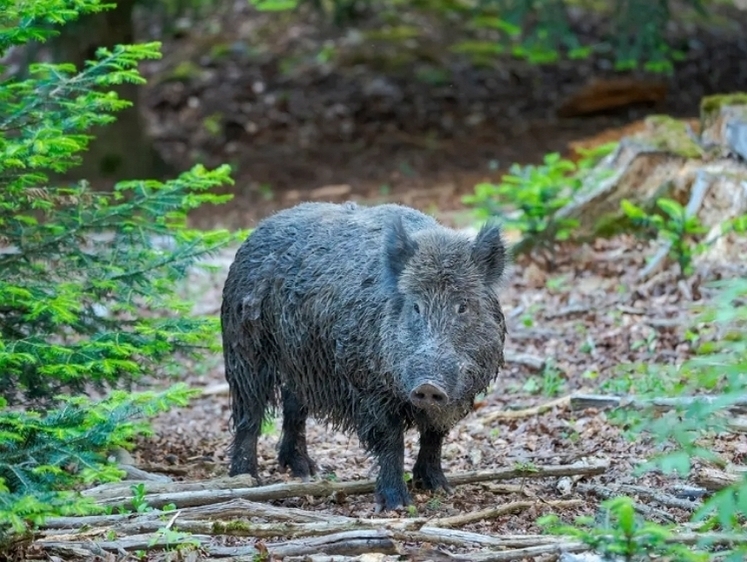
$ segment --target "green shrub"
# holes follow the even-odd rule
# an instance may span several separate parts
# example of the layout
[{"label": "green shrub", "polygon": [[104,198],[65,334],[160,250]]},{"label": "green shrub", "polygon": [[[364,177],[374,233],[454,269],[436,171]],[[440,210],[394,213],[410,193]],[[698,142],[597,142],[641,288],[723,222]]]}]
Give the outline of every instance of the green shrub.
[{"label": "green shrub", "polygon": [[[488,62],[503,54],[524,59],[534,64],[544,64],[556,62],[562,58],[577,59],[596,54],[612,61],[617,70],[628,70],[642,68],[650,72],[669,73],[673,71],[675,61],[683,59],[685,53],[667,43],[664,31],[674,15],[672,0],[616,0],[612,2],[580,3],[574,0],[483,0],[467,3],[450,0],[410,0],[409,9],[423,9],[436,13],[452,28],[456,20],[475,35],[451,45],[452,50],[472,57],[473,62],[477,64]],[[338,25],[352,24],[360,13],[378,12],[393,19],[399,18],[403,8],[401,1],[379,0],[248,0],[259,9],[266,11],[282,11],[308,5],[326,14]],[[572,26],[568,8],[581,9],[591,16],[600,16],[606,23],[601,41],[584,45]],[[704,0],[687,0],[677,5],[677,12],[684,14],[689,7],[700,16],[707,16]],[[485,39],[486,32],[499,36]]]},{"label": "green shrub", "polygon": [[[49,186],[47,173],[65,171],[76,164],[91,138],[84,133],[92,126],[112,122],[114,112],[130,104],[105,88],[124,81],[143,82],[136,69],[137,61],[158,56],[158,43],[98,50],[97,59],[78,72],[70,65],[33,64],[27,80],[5,79],[0,86],[0,271],[0,394],[10,400],[48,397],[60,391],[82,391],[90,384],[119,384],[172,367],[175,352],[199,349],[216,340],[217,320],[190,317],[190,305],[175,296],[175,283],[184,278],[190,264],[234,240],[227,232],[199,232],[186,228],[187,211],[202,204],[223,202],[226,198],[205,192],[210,188],[231,181],[227,165],[210,172],[199,166],[169,182],[133,181],[119,183],[112,193],[97,193],[85,185]],[[60,1],[16,3],[0,19],[0,44],[6,46],[50,33],[35,29],[37,21],[71,19],[76,11],[59,9]]]},{"label": "green shrub", "polygon": [[487,182],[476,185],[473,193],[463,197],[463,202],[473,208],[478,219],[484,219],[499,215],[505,227],[518,230],[523,238],[514,249],[517,253],[532,248],[539,239],[547,242],[567,240],[578,222],[574,219],[554,217],[556,212],[572,200],[574,194],[579,188],[595,162],[605,154],[611,151],[616,144],[610,143],[585,152],[584,158],[577,162],[562,158],[558,153],[547,154],[542,165],[513,165],[497,184]]},{"label": "green shrub", "polygon": [[124,473],[106,459],[112,447],[129,447],[133,438],[139,435],[150,435],[150,429],[146,419],[175,406],[184,406],[195,391],[187,389],[183,384],[159,393],[147,392],[132,394],[117,390],[104,400],[93,402],[84,397],[62,398],[62,405],[55,410],[42,413],[31,411],[0,411],[0,537],[9,530],[22,533],[28,524],[40,524],[50,514],[70,515],[102,511],[89,500],[76,495],[72,490],[91,482],[119,480]]},{"label": "green shrub", "polygon": [[[219,350],[217,319],[193,317],[190,303],[178,297],[177,285],[200,260],[246,233],[198,232],[187,227],[187,213],[199,205],[227,200],[209,193],[209,188],[231,182],[227,165],[211,171],[199,166],[168,182],[145,180],[121,182],[110,192],[96,192],[84,181],[71,185],[54,185],[48,177],[76,166],[90,141],[89,128],[112,122],[115,112],[130,105],[108,89],[125,81],[143,83],[136,67],[141,60],[160,56],[158,43],[101,49],[81,70],[69,64],[31,64],[21,79],[0,68],[0,302],[0,539],[40,523],[47,515],[85,512],[93,507],[74,491],[95,481],[118,479],[122,474],[106,457],[112,447],[123,447],[148,430],[147,418],[173,406],[183,406],[193,392],[179,384],[159,394],[115,392],[99,402],[59,395],[128,385],[144,377],[179,372],[181,358]],[[45,40],[58,32],[53,27],[106,7],[97,0],[0,0],[0,58],[12,47]]]}]

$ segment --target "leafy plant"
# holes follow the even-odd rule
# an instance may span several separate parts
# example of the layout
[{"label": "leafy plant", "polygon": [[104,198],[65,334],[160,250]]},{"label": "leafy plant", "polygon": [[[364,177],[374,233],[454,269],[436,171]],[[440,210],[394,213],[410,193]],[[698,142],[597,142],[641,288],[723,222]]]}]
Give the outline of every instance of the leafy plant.
[{"label": "leafy plant", "polygon": [[[675,61],[683,59],[684,53],[667,44],[664,30],[674,15],[671,0],[616,0],[612,2],[580,5],[572,0],[481,0],[470,4],[448,0],[409,0],[409,7],[433,12],[450,25],[459,20],[473,35],[452,45],[452,51],[469,55],[475,64],[489,64],[496,56],[507,55],[524,59],[534,64],[544,64],[556,62],[564,57],[572,60],[597,55],[611,59],[616,69],[623,70],[642,68],[649,72],[672,73]],[[386,0],[248,0],[261,11],[294,10],[306,4],[327,15],[338,25],[351,24],[358,13],[375,11],[381,14],[400,14],[402,2]],[[609,23],[601,40],[594,44],[583,44],[568,13],[570,7],[601,15]],[[683,6],[677,5],[679,13],[685,7],[690,7],[701,16],[707,15],[704,0],[686,0]]]},{"label": "leafy plant", "polygon": [[[217,350],[216,319],[191,317],[190,304],[177,298],[174,289],[192,264],[236,239],[226,232],[197,232],[186,227],[187,211],[203,204],[224,202],[227,198],[206,192],[211,188],[231,181],[227,165],[210,172],[200,165],[165,184],[152,180],[120,182],[111,193],[96,193],[84,182],[70,186],[50,186],[47,173],[65,171],[78,163],[91,138],[84,131],[113,121],[112,113],[130,105],[105,89],[124,81],[143,82],[136,70],[137,61],[158,56],[158,43],[97,50],[97,59],[79,73],[70,65],[31,64],[28,80],[7,79],[0,84],[0,270],[0,394],[13,401],[21,397],[47,398],[62,390],[81,391],[89,384],[114,385],[174,368],[175,352],[192,353],[200,349]],[[11,45],[30,38],[43,38],[50,33],[46,28],[34,34],[36,20],[69,20],[78,11],[60,9],[56,2],[35,2],[36,12],[20,1],[17,10],[0,15],[0,45]],[[28,18],[21,31],[9,26],[15,17]],[[81,5],[99,7],[95,1]]]},{"label": "leafy plant", "polygon": [[570,537],[587,544],[605,559],[618,559],[626,561],[655,560],[662,556],[673,562],[697,562],[709,560],[708,553],[677,542],[671,527],[667,527],[645,520],[636,514],[632,499],[626,496],[619,496],[603,502],[601,513],[595,518],[586,516],[577,518],[574,525],[562,523],[557,515],[548,515],[539,519],[538,523],[551,533]]},{"label": "leafy plant", "polygon": [[[48,176],[75,167],[92,140],[89,129],[114,121],[114,113],[130,105],[109,89],[123,82],[143,83],[136,66],[141,60],[159,57],[159,43],[101,49],[80,71],[70,64],[33,63],[17,77],[0,65],[0,222],[0,438],[0,539],[38,524],[50,515],[88,512],[95,507],[75,491],[94,482],[120,479],[123,473],[106,459],[111,448],[129,446],[135,437],[149,433],[148,418],[171,407],[185,405],[193,392],[181,384],[160,393],[133,393],[117,390],[101,401],[60,395],[61,390],[81,395],[89,391],[127,385],[142,378],[181,371],[179,357],[219,349],[217,319],[193,317],[190,303],[178,297],[177,286],[200,260],[236,239],[227,232],[198,232],[187,227],[187,212],[203,204],[226,201],[207,190],[231,181],[227,165],[211,171],[199,166],[168,182],[140,180],[119,183],[110,193],[96,192],[84,180],[74,185],[53,185]],[[48,39],[59,32],[54,28],[83,14],[113,7],[94,0],[6,0],[0,2],[0,59],[10,48]]]},{"label": "leafy plant", "polygon": [[22,533],[28,524],[39,524],[50,514],[76,514],[100,511],[92,502],[71,492],[75,487],[98,481],[116,481],[124,474],[106,459],[108,452],[115,447],[128,447],[134,437],[151,434],[147,419],[176,406],[184,406],[196,392],[180,384],[162,392],[127,393],[123,391],[116,391],[102,401],[93,402],[83,397],[59,397],[63,405],[49,412],[3,410],[0,414],[0,536],[9,530]]},{"label": "leafy plant", "polygon": [[[542,165],[521,166],[514,163],[498,184],[482,183],[475,186],[474,193],[463,197],[463,202],[473,207],[478,218],[483,219],[499,215],[504,225],[519,231],[525,241],[534,241],[540,237],[544,240],[567,240],[578,221],[570,218],[556,218],[553,214],[572,200],[573,195],[581,186],[584,178],[598,159],[612,149],[612,144],[587,151],[579,162],[561,158],[558,153],[546,154]],[[515,251],[523,251],[528,244],[519,243]]]},{"label": "leafy plant", "polygon": [[648,213],[642,208],[625,199],[621,200],[621,209],[634,225],[652,230],[659,237],[671,244],[669,255],[676,260],[679,266],[681,275],[686,276],[692,274],[692,261],[695,253],[702,247],[694,242],[695,237],[704,234],[706,230],[696,215],[688,216],[686,208],[676,201],[668,198],[660,198],[656,201],[656,205],[663,213]]}]

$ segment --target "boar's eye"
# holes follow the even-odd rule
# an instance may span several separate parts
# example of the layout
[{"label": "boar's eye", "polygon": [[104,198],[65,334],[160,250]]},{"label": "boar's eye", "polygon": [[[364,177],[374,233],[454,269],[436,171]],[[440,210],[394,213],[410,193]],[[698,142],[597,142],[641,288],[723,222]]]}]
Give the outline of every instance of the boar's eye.
[{"label": "boar's eye", "polygon": [[467,312],[468,308],[468,306],[466,302],[460,302],[460,303],[456,305],[456,310],[457,314],[463,314]]},{"label": "boar's eye", "polygon": [[416,301],[413,305],[413,310],[416,314],[420,314],[420,307],[418,303]]}]

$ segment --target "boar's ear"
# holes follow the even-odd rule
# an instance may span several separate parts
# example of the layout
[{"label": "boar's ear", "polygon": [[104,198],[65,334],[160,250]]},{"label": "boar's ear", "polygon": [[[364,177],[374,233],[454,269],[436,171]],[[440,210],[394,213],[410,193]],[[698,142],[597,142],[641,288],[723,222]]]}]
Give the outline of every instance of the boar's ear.
[{"label": "boar's ear", "polygon": [[477,266],[483,274],[485,280],[488,285],[499,283],[504,273],[506,262],[506,248],[502,236],[502,232],[499,225],[492,223],[488,223],[481,228],[474,241],[472,247],[472,258]]},{"label": "boar's ear", "polygon": [[384,265],[388,278],[395,284],[408,262],[416,252],[418,247],[416,243],[407,233],[400,217],[395,217],[386,230],[384,238]]}]

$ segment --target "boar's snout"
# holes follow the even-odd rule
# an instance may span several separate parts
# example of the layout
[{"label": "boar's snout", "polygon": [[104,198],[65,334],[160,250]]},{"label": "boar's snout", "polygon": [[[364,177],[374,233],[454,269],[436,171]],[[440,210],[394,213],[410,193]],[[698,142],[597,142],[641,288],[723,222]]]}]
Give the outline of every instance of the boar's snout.
[{"label": "boar's snout", "polygon": [[413,405],[420,408],[424,408],[428,409],[442,407],[448,405],[449,397],[445,390],[437,384],[430,382],[426,382],[419,385],[410,392],[409,398]]}]

